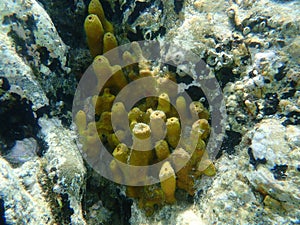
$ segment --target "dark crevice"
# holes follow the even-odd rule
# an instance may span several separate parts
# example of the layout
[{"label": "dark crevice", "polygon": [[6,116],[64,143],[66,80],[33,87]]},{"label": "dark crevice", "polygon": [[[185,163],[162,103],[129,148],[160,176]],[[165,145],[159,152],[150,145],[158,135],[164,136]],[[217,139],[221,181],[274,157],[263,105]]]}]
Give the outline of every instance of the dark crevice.
[{"label": "dark crevice", "polygon": [[[27,51],[29,46],[33,44],[35,44],[35,39],[33,30],[37,30],[36,29],[35,21],[33,15],[31,16],[27,16],[26,20],[19,19],[17,14],[12,14],[12,15],[8,17],[8,16],[4,19],[3,23],[7,25],[12,23],[15,25],[11,25],[11,29],[8,34],[8,36],[12,38],[14,40],[16,52],[22,57],[23,57],[28,61],[32,61],[34,57],[30,55]],[[25,35],[25,30],[29,30],[32,32],[27,32]]]},{"label": "dark crevice", "polygon": [[268,93],[265,95],[265,99],[263,111],[265,115],[271,115],[276,113],[277,112],[277,108],[279,103],[279,101],[277,93]]},{"label": "dark crevice", "polygon": [[142,13],[150,8],[154,1],[153,0],[149,2],[139,2],[137,1],[133,12],[132,13],[129,17],[127,22],[130,24],[134,23],[134,22]]},{"label": "dark crevice", "polygon": [[[65,43],[73,48],[77,48],[80,46],[85,46],[85,41],[83,25],[84,23],[85,15],[87,15],[87,11],[84,10],[85,5],[81,5],[75,1],[65,1],[55,0],[51,1],[43,0],[38,0],[43,6],[51,18],[60,36]],[[87,1],[84,1],[86,5],[87,5]]]},{"label": "dark crevice", "polygon": [[226,84],[230,82],[234,82],[237,77],[238,79],[239,75],[237,74],[233,74],[232,70],[233,69],[224,67],[222,68],[218,71],[216,71],[216,78],[218,81],[222,89],[226,86]]},{"label": "dark crevice", "polygon": [[183,5],[184,1],[182,0],[174,0],[174,11],[178,14],[179,14],[183,7]]},{"label": "dark crevice", "polygon": [[275,165],[274,168],[271,169],[271,170],[273,174],[275,179],[280,180],[285,180],[287,176],[286,173],[285,175],[287,168],[288,170],[288,166],[286,165]]},{"label": "dark crevice", "polygon": [[250,160],[249,158],[250,165],[251,163],[254,167],[256,169],[259,164],[266,164],[266,162],[267,162],[265,158],[261,159],[255,159],[254,155],[253,154],[252,148],[248,148],[248,153]]},{"label": "dark crevice", "polygon": [[[82,202],[83,210],[87,211],[91,207],[99,202],[108,210],[113,214],[110,217],[109,221],[105,221],[105,223],[100,224],[111,224],[130,225],[129,221],[131,217],[131,207],[133,203],[132,199],[127,198],[120,189],[120,186],[113,183],[105,179],[100,178],[100,181],[98,176],[87,164],[88,174],[88,178],[86,184],[86,188],[84,196]],[[98,222],[103,222],[102,220]]]},{"label": "dark crevice", "polygon": [[217,155],[216,157],[217,159],[221,157],[221,155],[225,152],[230,155],[234,154],[235,152],[235,146],[237,146],[240,142],[242,138],[242,136],[240,133],[233,131],[226,131],[224,140],[223,141],[220,150]]},{"label": "dark crevice", "polygon": [[64,92],[63,88],[57,88],[56,95],[55,97],[53,94],[47,94],[47,98],[50,99],[50,102],[51,107],[48,107],[47,107],[43,109],[50,117],[52,116],[47,113],[50,111],[47,111],[53,107],[55,107],[57,102],[63,102],[63,103],[59,108],[59,110],[57,106],[56,108],[57,112],[56,110],[55,116],[56,116],[61,120],[63,125],[67,127],[71,125],[72,121],[72,119],[69,115],[69,112],[72,111],[73,101],[74,96],[73,95],[64,93]]},{"label": "dark crevice", "polygon": [[281,95],[281,99],[287,99],[294,96],[294,95],[296,91],[297,90],[293,88],[287,91],[282,93]]},{"label": "dark crevice", "polygon": [[[11,149],[15,146],[17,140],[22,140],[26,138],[34,138],[37,142],[38,146],[38,150],[37,155],[42,156],[45,152],[47,148],[43,140],[39,134],[40,130],[40,126],[38,124],[38,118],[44,115],[44,112],[34,113],[32,109],[32,102],[22,97],[15,93],[6,92],[6,98],[2,99],[0,94],[0,122],[1,126],[0,135],[0,144],[1,154],[4,155],[8,154]],[[0,92],[4,93],[9,90],[9,83],[6,78],[0,77],[2,81],[2,85],[0,88]]]},{"label": "dark crevice", "polygon": [[47,48],[43,46],[44,47],[38,47],[37,50],[39,52],[40,60],[42,64],[48,66],[48,61],[50,58],[50,53]]},{"label": "dark crevice", "polygon": [[6,222],[5,215],[4,200],[0,198],[0,223],[1,225],[5,225],[7,224]]},{"label": "dark crevice", "polygon": [[32,104],[29,100],[22,98],[18,95],[14,93],[10,93],[10,99],[0,100],[0,125],[1,123],[0,137],[3,143],[2,151],[6,151],[14,146],[16,140],[20,140],[31,137],[36,137],[37,134],[40,128],[32,110]]},{"label": "dark crevice", "polygon": [[61,220],[60,222],[63,224],[71,224],[71,217],[74,213],[74,211],[71,207],[70,209],[70,203],[68,197],[68,195],[66,194],[61,194],[62,207],[60,213],[61,211],[61,215],[59,215],[59,217]]},{"label": "dark crevice", "polygon": [[274,78],[278,81],[282,80],[285,76],[286,74],[286,66],[284,63],[282,66],[278,68],[278,72],[274,75]]},{"label": "dark crevice", "polygon": [[110,7],[109,1],[103,0],[100,1],[100,2],[103,8],[105,15],[106,19],[110,21],[112,21],[114,16],[115,16],[115,14],[111,8],[111,5]]},{"label": "dark crevice", "polygon": [[291,111],[293,112],[290,112],[286,115],[287,119],[282,123],[284,126],[291,125],[300,125],[300,112],[295,111]]},{"label": "dark crevice", "polygon": [[207,108],[209,107],[208,102],[205,95],[204,91],[199,87],[195,86],[190,86],[186,91],[186,92],[190,97],[192,100],[193,101],[198,101],[202,98],[206,100],[202,101],[201,101],[203,105]]}]

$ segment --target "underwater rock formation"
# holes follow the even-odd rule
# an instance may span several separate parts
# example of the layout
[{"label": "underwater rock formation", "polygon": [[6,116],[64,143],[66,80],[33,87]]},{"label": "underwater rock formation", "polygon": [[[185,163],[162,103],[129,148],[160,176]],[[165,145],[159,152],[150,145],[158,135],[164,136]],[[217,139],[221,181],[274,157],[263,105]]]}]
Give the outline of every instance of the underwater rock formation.
[{"label": "underwater rock formation", "polygon": [[[205,61],[211,71],[210,75],[217,78],[223,91],[228,117],[226,124],[226,138],[213,165],[202,150],[206,143],[197,138],[199,150],[190,155],[189,146],[174,149],[178,138],[178,131],[174,132],[174,141],[168,133],[168,127],[161,123],[178,116],[167,103],[167,96],[161,95],[159,109],[157,97],[139,103],[133,108],[128,108],[121,102],[112,104],[119,89],[140,78],[155,75],[156,71],[146,63],[129,65],[122,69],[113,62],[107,63],[103,57],[97,58],[103,62],[94,66],[117,74],[99,95],[90,99],[96,111],[97,124],[91,122],[88,108],[79,113],[76,120],[79,134],[84,136],[82,152],[94,145],[99,136],[110,149],[114,160],[108,163],[117,180],[130,179],[120,167],[117,161],[127,163],[132,144],[124,144],[121,140],[128,140],[124,127],[129,127],[129,132],[135,128],[150,128],[152,137],[150,158],[160,161],[167,159],[171,153],[184,158],[191,156],[190,163],[178,173],[171,160],[158,171],[162,178],[169,174],[170,178],[158,184],[136,189],[128,186],[127,194],[139,197],[133,201],[127,199],[125,189],[102,178],[85,164],[74,141],[77,137],[70,127],[72,97],[76,88],[76,82],[92,60],[88,47],[84,41],[84,21],[88,14],[98,14],[90,9],[85,1],[41,1],[43,6],[34,0],[12,1],[5,0],[0,2],[0,116],[9,129],[0,128],[0,223],[13,224],[162,224],[298,224],[300,216],[299,189],[299,125],[300,121],[299,62],[299,1],[252,0],[238,1],[214,1],[202,0],[168,1],[133,0],[117,1],[113,0],[101,1],[105,15],[98,15],[104,30],[102,41],[106,47],[96,51],[102,53],[116,46],[132,41],[151,39],[174,43],[182,48],[181,52],[166,47],[167,59],[181,65],[157,82],[163,86],[166,78],[180,83],[180,87],[197,99],[203,97],[197,82],[193,82],[185,76],[195,66],[193,57],[181,62],[186,52],[192,51]],[[117,56],[128,64],[144,57],[134,43],[131,49]],[[180,96],[174,100],[178,113],[183,115],[193,109]],[[119,117],[128,116],[130,124],[119,121],[119,127],[115,132],[110,124],[110,116],[115,113]],[[186,175],[192,168],[197,170],[196,176],[207,175],[197,180],[186,179]],[[203,106],[199,113],[200,117],[209,121],[209,113]],[[92,82],[98,83],[101,77],[93,77]],[[173,170],[177,179],[175,192]],[[200,157],[202,162],[199,166],[195,164]],[[108,20],[115,26],[112,32]],[[206,125],[199,122],[194,128]],[[132,159],[133,163],[142,163]],[[210,132],[203,132],[204,137]]]},{"label": "underwater rock formation", "polygon": [[[75,90],[75,77],[67,77],[71,70],[67,66],[67,55],[68,47],[63,43],[46,11],[35,1],[0,1],[0,18],[1,22],[0,43],[1,48],[0,57],[0,104],[1,110],[0,158],[1,164],[0,181],[1,217],[0,221],[6,224],[66,224],[70,223],[79,224],[86,224],[82,212],[81,200],[86,170],[77,147],[73,142],[74,136],[70,130],[63,127],[61,120],[54,116],[59,114],[60,118],[68,118],[67,114],[64,116],[60,113],[65,110],[63,101],[67,95]],[[49,120],[49,116],[55,117]]]}]

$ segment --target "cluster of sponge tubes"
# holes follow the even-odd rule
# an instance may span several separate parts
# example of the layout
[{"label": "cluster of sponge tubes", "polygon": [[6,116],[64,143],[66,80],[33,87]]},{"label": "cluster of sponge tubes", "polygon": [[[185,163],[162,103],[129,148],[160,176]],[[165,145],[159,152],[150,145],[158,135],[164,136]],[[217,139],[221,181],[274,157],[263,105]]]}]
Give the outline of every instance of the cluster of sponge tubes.
[{"label": "cluster of sponge tubes", "polygon": [[102,54],[116,47],[117,47],[117,42],[114,35],[114,31],[113,26],[105,17],[104,11],[102,6],[99,0],[91,0],[91,1],[88,7],[88,11],[89,15],[85,18],[84,27],[87,39],[87,43],[90,50],[91,55],[94,57],[98,55]]},{"label": "cluster of sponge tubes", "polygon": [[[107,58],[102,54],[116,47],[117,43],[112,26],[105,18],[102,6],[98,0],[91,0],[89,7],[89,12],[84,25],[91,54],[94,58],[92,66],[94,76],[97,81],[96,90],[101,89],[100,93],[90,98],[95,114],[95,121],[91,121],[87,111],[83,109],[78,111],[75,117],[75,121],[82,144],[83,152],[91,158],[97,158],[101,149],[99,139],[114,158],[109,164],[109,170],[117,183],[129,183],[134,185],[127,186],[126,196],[139,199],[139,206],[144,209],[147,215],[151,215],[156,207],[165,204],[172,204],[176,202],[175,193],[176,189],[184,189],[189,195],[194,195],[194,181],[202,175],[213,176],[216,171],[206,152],[206,143],[210,133],[209,118],[209,112],[200,101],[189,101],[183,96],[178,94],[176,88],[168,85],[168,80],[176,82],[176,74],[169,72],[160,73],[144,58],[141,48],[137,42],[130,43],[133,52],[125,51],[121,55],[117,55],[127,66],[123,68]],[[123,101],[115,102],[116,97],[121,90],[131,82],[145,77],[152,78],[146,85],[155,87],[158,95],[147,97],[135,104],[133,108],[127,108]],[[149,166],[163,161],[158,176],[161,183],[143,186],[138,183],[133,183],[137,176],[147,179],[149,175],[147,170],[143,170],[143,174],[135,174],[123,168],[122,164],[134,166]],[[103,84],[104,79],[108,81]]]}]

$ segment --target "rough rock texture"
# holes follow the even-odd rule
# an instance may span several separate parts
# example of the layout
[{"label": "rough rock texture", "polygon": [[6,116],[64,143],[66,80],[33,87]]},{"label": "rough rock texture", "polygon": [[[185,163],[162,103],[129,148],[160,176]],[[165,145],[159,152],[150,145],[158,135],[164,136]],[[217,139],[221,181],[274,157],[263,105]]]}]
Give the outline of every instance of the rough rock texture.
[{"label": "rough rock texture", "polygon": [[184,2],[180,22],[174,23],[174,27],[166,32],[165,40],[177,43],[183,48],[191,50],[204,58],[219,81],[224,93],[228,118],[226,129],[228,134],[238,134],[242,136],[242,141],[237,143],[227,138],[222,147],[224,151],[215,162],[218,174],[213,178],[207,178],[200,180],[197,187],[199,191],[194,200],[194,204],[186,202],[175,206],[166,206],[151,218],[146,218],[136,205],[132,206],[131,224],[244,224],[278,224],[299,223],[299,180],[300,175],[299,166],[299,108],[299,51],[297,55],[299,37],[299,18],[300,6],[298,1],[291,1],[285,2],[268,0],[254,1],[222,1],[190,0]]},{"label": "rough rock texture", "polygon": [[[82,158],[74,141],[75,135],[68,129],[64,128],[58,118],[50,119],[46,116],[42,117],[45,113],[67,117],[71,115],[61,113],[66,97],[74,92],[75,82],[75,76],[69,76],[70,70],[67,65],[67,59],[68,47],[63,43],[46,11],[35,0],[25,1],[1,1],[0,6],[0,69],[0,113],[1,117],[0,148],[0,177],[1,223],[14,224],[87,224],[83,218],[81,202],[84,193],[86,173]],[[51,112],[47,110],[47,105]]]},{"label": "rough rock texture", "polygon": [[[132,0],[104,1],[112,6],[109,17],[114,19],[114,25],[121,24],[117,29],[119,44],[127,41],[157,38],[161,41],[178,43],[184,50],[190,50],[203,58],[219,81],[223,90],[228,118],[226,126],[228,136],[215,163],[217,174],[214,178],[203,178],[197,182],[197,194],[192,198],[180,191],[176,192],[177,204],[163,206],[151,217],[146,217],[134,201],[129,213],[130,202],[125,196],[124,191],[89,170],[89,177],[75,142],[76,136],[70,128],[63,127],[61,119],[71,117],[66,105],[70,104],[76,85],[74,71],[79,73],[90,59],[86,50],[75,45],[85,38],[80,34],[84,15],[86,1],[78,0],[56,8],[57,1],[42,1],[48,12],[35,0],[13,1],[5,0],[0,2],[0,120],[2,125],[0,135],[0,223],[15,224],[92,224],[102,223],[119,224],[128,222],[135,224],[299,224],[300,212],[299,178],[300,174],[300,93],[299,89],[300,59],[299,19],[300,7],[299,1],[252,0],[220,1],[199,0],[169,1]],[[32,149],[22,147],[30,139]],[[49,118],[44,113],[60,118]],[[72,46],[72,55],[68,46],[64,42]],[[89,193],[84,193],[87,186]],[[54,25],[49,15],[53,17]]]},{"label": "rough rock texture", "polygon": [[25,1],[1,1],[0,6],[0,19],[1,33],[0,44],[1,48],[0,57],[1,70],[0,75],[7,77],[11,85],[15,85],[14,88],[21,96],[24,96],[33,103],[33,110],[35,111],[52,103],[55,107],[56,101],[63,100],[65,96],[69,95],[75,91],[75,77],[69,76],[71,70],[67,64],[67,55],[68,47],[63,42],[57,32],[56,29],[46,11],[42,8],[40,4],[33,0],[27,0]]},{"label": "rough rock texture", "polygon": [[[13,169],[4,159],[0,158],[1,171],[0,174],[0,197],[4,202],[4,214],[7,224],[52,224],[54,221],[52,216],[51,209],[45,198],[42,188],[38,181],[39,179],[39,174],[41,170],[41,162],[37,161],[32,161],[25,163],[22,167],[17,169]],[[37,204],[40,207],[36,207]]]},{"label": "rough rock texture", "polygon": [[81,200],[85,182],[85,175],[86,171],[81,157],[74,140],[74,134],[62,127],[58,119],[51,119],[41,118],[40,123],[46,144],[49,147],[46,153],[42,158],[35,157],[18,167],[12,168],[1,156],[0,197],[4,203],[4,213],[7,224],[51,224],[55,223],[64,224],[86,224],[82,214]]},{"label": "rough rock texture", "polygon": [[45,153],[44,157],[47,162],[44,169],[48,177],[50,184],[48,195],[53,194],[60,198],[61,196],[63,202],[61,207],[69,211],[67,213],[72,224],[86,224],[82,216],[82,209],[81,202],[83,195],[82,195],[85,188],[85,176],[86,170],[81,155],[77,146],[74,141],[76,137],[74,133],[66,129],[61,125],[61,121],[57,119],[50,119],[40,118],[39,123],[41,127],[41,131],[44,136],[44,139],[48,146],[47,152]]},{"label": "rough rock texture", "polygon": [[[280,224],[299,223],[299,217],[300,213],[299,208],[300,204],[299,179],[299,127],[290,124],[287,129],[281,125],[279,120],[273,119],[265,119],[260,122],[250,131],[245,135],[240,145],[236,147],[236,154],[232,155],[224,155],[216,161],[217,174],[213,179],[207,178],[200,181],[197,185],[199,192],[194,200],[194,204],[187,204],[172,206],[166,206],[151,218],[146,218],[136,205],[133,205],[133,212],[131,220],[131,224],[163,224],[168,221],[172,221],[173,224]],[[269,149],[267,155],[260,156],[265,160],[259,160],[258,156],[250,150],[252,148],[256,150],[254,146],[258,146]],[[257,140],[257,135],[264,135],[272,133],[264,138]],[[287,167],[278,168],[278,160]],[[266,127],[272,127],[274,130],[265,130]]]}]

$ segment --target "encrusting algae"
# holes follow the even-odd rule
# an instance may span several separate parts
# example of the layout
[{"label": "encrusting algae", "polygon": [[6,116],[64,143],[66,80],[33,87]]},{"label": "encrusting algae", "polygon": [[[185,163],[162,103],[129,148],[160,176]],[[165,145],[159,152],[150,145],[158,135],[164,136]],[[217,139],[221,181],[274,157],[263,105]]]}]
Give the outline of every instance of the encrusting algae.
[{"label": "encrusting algae", "polygon": [[[205,149],[207,140],[210,134],[209,113],[202,103],[197,101],[187,104],[187,99],[173,91],[173,87],[168,86],[166,81],[176,82],[175,75],[167,71],[163,75],[158,73],[145,58],[138,42],[131,43],[131,49],[117,56],[128,65],[123,68],[115,63],[120,59],[112,62],[102,54],[118,46],[114,33],[112,25],[105,17],[103,9],[98,0],[92,0],[89,6],[89,13],[84,25],[89,49],[94,59],[92,66],[95,77],[98,83],[97,87],[103,87],[99,94],[91,97],[95,112],[95,121],[89,121],[88,112],[80,109],[75,116],[75,120],[82,144],[84,153],[91,157],[95,157],[101,150],[96,139],[100,140],[112,155],[113,159],[109,164],[109,168],[116,182],[135,184],[127,187],[126,196],[138,199],[138,205],[145,210],[146,215],[150,216],[156,208],[165,204],[174,204],[176,200],[176,189],[182,189],[191,195],[195,194],[194,184],[196,179],[203,175],[212,176],[216,173],[214,165],[209,159]],[[119,92],[129,83],[145,77],[151,78],[148,86],[153,85],[157,90],[157,97],[146,97],[128,109],[123,101],[114,102]],[[144,186],[134,182],[136,176],[142,176],[149,180],[147,168],[140,174],[134,174],[122,165],[141,166],[148,166],[161,162],[163,162],[158,175],[161,185],[156,184]],[[182,119],[189,120],[187,124],[182,123]],[[130,143],[123,142],[130,139]],[[104,86],[102,80],[106,80]],[[171,102],[175,102],[174,106]]]}]

